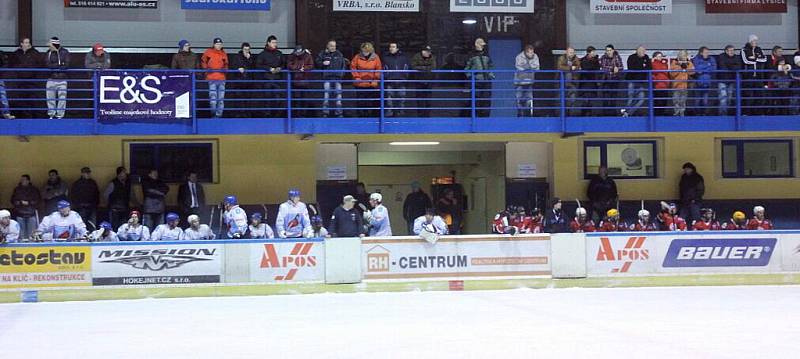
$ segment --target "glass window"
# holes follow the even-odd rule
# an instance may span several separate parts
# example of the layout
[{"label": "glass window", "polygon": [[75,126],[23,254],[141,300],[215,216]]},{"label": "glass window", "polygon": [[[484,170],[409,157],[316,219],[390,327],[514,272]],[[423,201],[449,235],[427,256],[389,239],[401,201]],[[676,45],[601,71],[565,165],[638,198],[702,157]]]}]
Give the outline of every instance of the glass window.
[{"label": "glass window", "polygon": [[160,179],[169,183],[182,182],[189,171],[197,172],[199,182],[208,183],[213,182],[214,166],[213,144],[209,142],[196,143],[130,143],[129,159],[131,175],[145,177],[151,168],[158,169]]},{"label": "glass window", "polygon": [[793,158],[793,140],[722,140],[723,178],[756,178],[789,177],[794,177]]},{"label": "glass window", "polygon": [[584,177],[588,179],[592,175],[597,174],[599,166],[604,165],[608,168],[609,177],[618,178],[654,178],[658,176],[657,167],[656,141],[590,141],[584,143]]}]

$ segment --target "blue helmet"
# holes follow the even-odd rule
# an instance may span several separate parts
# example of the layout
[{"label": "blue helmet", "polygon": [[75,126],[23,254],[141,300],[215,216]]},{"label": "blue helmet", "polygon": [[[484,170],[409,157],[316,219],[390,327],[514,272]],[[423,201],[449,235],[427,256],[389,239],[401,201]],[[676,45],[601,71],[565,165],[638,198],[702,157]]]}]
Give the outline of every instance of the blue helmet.
[{"label": "blue helmet", "polygon": [[177,221],[180,217],[175,213],[171,212],[166,215],[166,221],[169,222]]},{"label": "blue helmet", "polygon": [[322,224],[323,222],[321,217],[319,216],[313,216],[310,220],[312,224]]},{"label": "blue helmet", "polygon": [[100,225],[100,227],[107,230],[111,230],[112,229],[112,225],[108,222],[107,221],[103,221]]},{"label": "blue helmet", "polygon": [[261,220],[263,218],[261,213],[259,212],[254,212],[256,213],[252,213],[250,217],[252,219],[256,219]]},{"label": "blue helmet", "polygon": [[238,200],[236,196],[234,195],[229,195],[224,198],[224,202],[225,204],[234,205],[238,204]]},{"label": "blue helmet", "polygon": [[290,189],[288,192],[288,196],[289,198],[296,197],[300,197],[301,195],[301,193],[299,189]]},{"label": "blue helmet", "polygon": [[72,205],[67,201],[65,200],[61,200],[57,202],[57,207],[60,211],[60,209],[68,208]]}]

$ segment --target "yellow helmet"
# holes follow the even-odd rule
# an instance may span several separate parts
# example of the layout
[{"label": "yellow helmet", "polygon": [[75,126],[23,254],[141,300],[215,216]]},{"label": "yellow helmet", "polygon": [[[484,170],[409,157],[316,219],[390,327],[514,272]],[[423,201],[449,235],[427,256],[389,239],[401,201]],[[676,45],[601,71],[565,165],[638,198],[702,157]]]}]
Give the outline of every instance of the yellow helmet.
[{"label": "yellow helmet", "polygon": [[741,211],[737,211],[733,213],[733,219],[738,221],[743,220],[746,218],[746,214]]},{"label": "yellow helmet", "polygon": [[619,214],[618,210],[613,208],[611,209],[609,209],[606,214],[608,218],[609,217],[617,217]]}]

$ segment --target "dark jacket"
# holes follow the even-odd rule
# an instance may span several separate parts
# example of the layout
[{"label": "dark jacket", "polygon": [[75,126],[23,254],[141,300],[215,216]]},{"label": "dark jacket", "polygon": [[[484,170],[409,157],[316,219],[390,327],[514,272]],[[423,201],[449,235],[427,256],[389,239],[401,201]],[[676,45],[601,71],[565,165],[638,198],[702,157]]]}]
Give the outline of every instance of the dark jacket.
[{"label": "dark jacket", "polygon": [[[767,59],[762,50],[759,46],[753,47],[748,43],[741,49],[741,58],[744,65],[742,68],[756,70],[762,70],[766,67]],[[753,72],[748,72],[746,77],[753,78],[759,78],[763,77],[763,73]]]},{"label": "dark jacket", "polygon": [[[383,59],[383,69],[393,71],[408,71],[411,69],[411,65],[407,57],[399,50],[395,54],[389,53],[386,54]],[[387,72],[383,74],[385,80],[408,80],[410,73],[408,72]],[[403,86],[407,85],[404,83],[395,83],[395,85]]]},{"label": "dark jacket", "polygon": [[[39,68],[43,67],[42,62],[42,54],[34,48],[24,51],[20,48],[18,48],[9,59],[9,67],[16,68]],[[41,74],[28,71],[18,71],[15,76],[21,79],[37,78]]]},{"label": "dark jacket", "polygon": [[[632,71],[636,70],[639,71],[652,70],[652,61],[650,57],[646,54],[642,57],[640,57],[635,53],[628,57],[627,62],[627,70]],[[630,72],[626,74],[627,80],[632,81],[646,81],[648,78],[648,73],[644,72]],[[645,83],[638,83],[644,86],[648,85]]]},{"label": "dark jacket", "polygon": [[705,190],[703,177],[697,172],[695,167],[690,162],[688,166],[695,170],[691,175],[684,174],[682,175],[679,183],[680,199],[684,205],[690,204],[694,201],[701,201],[704,195]]},{"label": "dark jacket", "polygon": [[68,200],[68,195],[69,189],[67,183],[59,177],[56,181],[50,181],[49,179],[45,186],[43,198],[45,199],[45,211],[48,215],[53,212],[57,209],[57,202],[63,200]]},{"label": "dark jacket", "polygon": [[422,190],[408,194],[403,204],[403,217],[407,222],[412,222],[421,216],[425,215],[426,209],[431,208],[432,204],[430,197],[424,192]]},{"label": "dark jacket", "polygon": [[[617,51],[614,51],[613,55],[609,57],[604,53],[599,59],[601,69],[604,73],[602,76],[603,79],[608,80],[620,80],[623,69],[622,59]],[[612,72],[614,67],[619,68],[617,73]]]},{"label": "dark jacket", "polygon": [[[481,51],[473,50],[470,54],[465,66],[465,70],[469,71],[470,70],[481,71],[492,70],[494,67],[493,63],[486,50],[485,49]],[[475,72],[475,80],[493,80],[495,77],[494,73],[490,72]],[[472,75],[468,72],[467,76],[468,78]]]},{"label": "dark jacket", "polygon": [[169,191],[169,187],[164,182],[159,179],[154,180],[148,176],[142,179],[142,190],[144,198],[143,213],[163,213],[165,210],[165,199],[166,195]]},{"label": "dark jacket", "polygon": [[117,177],[111,181],[105,192],[108,206],[111,209],[122,211],[126,211],[129,209],[132,193],[131,183],[130,178],[123,183]]},{"label": "dark jacket", "polygon": [[171,68],[174,69],[190,70],[199,68],[199,57],[194,53],[190,51],[180,51],[173,55],[171,63]]},{"label": "dark jacket", "polygon": [[614,180],[608,176],[604,179],[598,175],[596,175],[591,178],[587,191],[587,196],[593,203],[601,203],[605,205],[617,199],[618,195],[617,188]]},{"label": "dark jacket", "polygon": [[422,56],[421,52],[414,55],[411,60],[411,68],[414,70],[419,71],[411,75],[415,80],[422,81],[428,81],[436,79],[436,74],[431,72],[432,71],[438,69],[437,64],[436,57],[431,54],[431,56],[426,58]]},{"label": "dark jacket", "polygon": [[[178,193],[178,204],[183,212],[188,212],[191,208],[192,201],[191,194],[188,181],[183,183],[179,186]],[[197,204],[200,208],[205,207],[205,197],[204,190],[203,186],[199,183],[195,183],[196,198]]]},{"label": "dark jacket", "polygon": [[[236,70],[241,68],[246,69],[244,73],[237,72],[229,74],[230,78],[236,80],[254,80],[254,74],[250,71],[256,69],[256,62],[257,56],[251,53],[249,58],[244,55],[243,51],[240,50],[237,54],[233,56],[231,64],[231,69]],[[246,94],[243,96],[251,96],[251,94]]]},{"label": "dark jacket", "polygon": [[563,211],[556,212],[552,209],[547,212],[544,225],[546,233],[565,233],[569,232],[567,225],[567,219]]},{"label": "dark jacket", "polygon": [[299,53],[294,52],[287,57],[287,70],[292,71],[291,77],[295,85],[304,86],[309,84],[301,82],[309,80],[310,74],[308,71],[314,70],[314,63],[312,55],[308,51],[303,51]]},{"label": "dark jacket", "polygon": [[90,51],[86,56],[84,60],[84,67],[88,69],[103,70],[111,68],[111,55],[107,52],[104,51],[102,55],[99,56],[95,55],[93,51]]},{"label": "dark jacket", "polygon": [[273,49],[265,48],[258,56],[256,62],[256,69],[267,71],[263,75],[265,80],[277,80],[281,79],[281,73],[273,74],[269,72],[271,68],[284,68],[284,57],[281,51],[277,49]]},{"label": "dark jacket", "polygon": [[579,86],[581,88],[589,89],[596,88],[597,84],[596,82],[600,74],[596,72],[601,70],[599,59],[597,56],[592,57],[584,56],[580,61],[580,66],[582,71],[581,76],[581,82]]},{"label": "dark jacket", "polygon": [[342,237],[346,238],[357,237],[363,233],[363,220],[361,214],[357,211],[355,207],[349,210],[345,210],[342,206],[338,206],[334,211],[331,219],[331,223],[328,229],[331,237]]},{"label": "dark jacket", "polygon": [[72,205],[77,208],[96,208],[100,203],[99,189],[94,179],[87,179],[81,178],[74,182],[70,190],[70,200]]},{"label": "dark jacket", "polygon": [[[729,56],[723,52],[723,53],[718,56],[717,62],[718,66],[718,70],[723,71],[736,71],[742,69],[741,57],[736,55]],[[717,78],[724,81],[729,82],[733,82],[736,78],[736,74],[733,72],[721,72],[717,74]]]},{"label": "dark jacket", "polygon": [[[33,217],[37,208],[41,201],[41,195],[38,189],[34,185],[30,184],[26,186],[19,185],[14,189],[11,200],[14,207],[14,215],[20,217]],[[23,205],[21,201],[27,201],[28,205]]]},{"label": "dark jacket", "polygon": [[[347,67],[347,61],[341,52],[337,50],[333,52],[329,52],[325,50],[318,54],[316,61],[316,67],[321,70],[345,70]],[[339,80],[344,76],[344,72],[326,72],[322,74],[322,80]],[[324,61],[330,61],[330,65],[324,65]]]},{"label": "dark jacket", "polygon": [[45,63],[47,68],[54,70],[50,74],[50,79],[56,79],[58,80],[67,78],[67,75],[65,71],[69,66],[70,58],[70,53],[65,47],[61,47],[57,50],[50,50],[46,52],[45,57]]}]

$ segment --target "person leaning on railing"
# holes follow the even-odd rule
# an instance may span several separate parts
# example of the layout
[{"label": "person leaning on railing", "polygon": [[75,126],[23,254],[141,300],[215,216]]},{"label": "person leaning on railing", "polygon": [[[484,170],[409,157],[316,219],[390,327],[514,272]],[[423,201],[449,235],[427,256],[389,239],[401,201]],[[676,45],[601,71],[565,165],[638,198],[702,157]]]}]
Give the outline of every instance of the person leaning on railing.
[{"label": "person leaning on railing", "polygon": [[685,117],[686,108],[686,104],[688,96],[688,83],[689,79],[694,73],[694,66],[689,59],[687,50],[680,50],[677,55],[677,58],[672,60],[670,67],[671,72],[670,72],[673,106],[674,107],[673,116]]},{"label": "person leaning on railing", "polygon": [[643,106],[647,97],[648,85],[647,81],[648,77],[648,73],[643,71],[648,71],[652,70],[652,59],[647,55],[645,46],[637,46],[636,52],[628,57],[627,62],[628,70],[633,71],[626,74],[626,79],[628,80],[627,89],[628,100],[627,101],[627,107],[620,110],[621,115],[625,117],[635,115]]},{"label": "person leaning on railing", "polygon": [[562,76],[564,76],[566,91],[566,104],[570,115],[579,115],[580,110],[576,108],[576,102],[578,95],[577,89],[581,75],[578,73],[581,69],[581,60],[576,56],[574,47],[567,47],[565,53],[558,58],[557,64],[557,68],[563,72]]},{"label": "person leaning on railing", "polygon": [[341,71],[346,69],[348,61],[341,52],[337,50],[337,42],[331,39],[326,45],[326,49],[320,52],[316,59],[316,68],[326,71],[322,73],[324,94],[324,98],[322,106],[322,114],[324,118],[330,116],[330,105],[331,97],[335,98],[335,106],[334,115],[337,117],[343,117],[342,102],[342,79],[345,73]]},{"label": "person leaning on railing", "polygon": [[485,40],[479,37],[475,40],[473,50],[470,54],[464,69],[467,71],[477,71],[468,73],[466,77],[475,79],[475,97],[479,99],[476,102],[476,112],[478,117],[488,117],[491,112],[491,96],[492,82],[495,78],[494,73],[490,72],[494,67],[491,59],[486,49],[487,44]]},{"label": "person leaning on railing", "polygon": [[742,65],[741,58],[735,54],[735,49],[733,45],[727,45],[722,53],[717,58],[718,69],[719,71],[716,75],[719,81],[717,84],[719,109],[718,107],[718,113],[721,117],[729,115],[729,109],[731,100],[735,98],[736,90],[736,72],[742,69]]},{"label": "person leaning on railing", "polygon": [[430,99],[433,85],[432,81],[436,80],[436,75],[432,71],[437,69],[437,63],[436,59],[433,55],[431,47],[426,45],[421,51],[413,56],[411,60],[411,68],[417,71],[411,75],[416,83],[417,113],[418,117],[426,117],[430,116],[430,108],[431,103]]},{"label": "person leaning on railing", "polygon": [[667,115],[670,82],[669,73],[669,62],[660,51],[653,52],[652,68],[654,108],[654,115],[661,116]]},{"label": "person leaning on railing", "polygon": [[97,43],[92,46],[92,50],[86,54],[84,61],[84,66],[86,69],[97,70],[105,70],[111,68],[111,55],[105,51],[104,47],[101,43]]},{"label": "person leaning on railing", "polygon": [[70,57],[69,51],[61,45],[59,37],[52,37],[49,41],[49,49],[45,55],[45,62],[47,67],[52,70],[46,85],[46,94],[49,119],[61,119],[65,116],[67,92],[68,85],[67,80],[67,73],[64,71],[69,67]]},{"label": "person leaning on railing", "polygon": [[[16,116],[22,118],[38,118],[35,108],[42,108],[33,99],[37,99],[43,96],[39,93],[42,89],[41,82],[34,80],[41,76],[39,73],[31,71],[16,71],[12,74],[16,81],[9,86],[15,90],[11,92],[11,103],[15,109],[21,109],[15,111]],[[43,58],[41,53],[33,47],[29,38],[23,38],[18,49],[12,55],[9,59],[9,67],[23,69],[31,69],[43,67],[42,62]]]},{"label": "person leaning on railing", "polygon": [[693,99],[694,115],[707,115],[711,113],[711,88],[717,68],[717,63],[715,58],[710,55],[709,47],[701,46],[696,55],[692,60],[696,72],[696,77]]},{"label": "person leaning on railing", "polygon": [[6,55],[0,50],[0,114],[6,119],[16,119],[10,112],[10,106],[6,90],[5,84],[3,80],[4,78],[8,77],[9,72],[3,71],[8,65],[8,61]]},{"label": "person leaning on railing", "polygon": [[[381,60],[375,52],[374,45],[368,41],[360,45],[360,52],[353,57],[351,64],[352,76],[354,80],[353,86],[357,89],[356,95],[359,99],[358,106],[361,110],[361,115],[365,117],[373,117],[377,116],[377,109],[379,105],[376,99],[380,97],[379,86],[380,75],[379,71],[383,68]],[[362,72],[357,71],[362,69]]]},{"label": "person leaning on railing", "polygon": [[529,44],[524,47],[523,51],[518,54],[515,59],[515,66],[516,70],[514,83],[516,88],[517,112],[517,117],[530,116],[534,116],[535,102],[535,71],[540,69],[539,57],[535,52],[534,46]]}]

